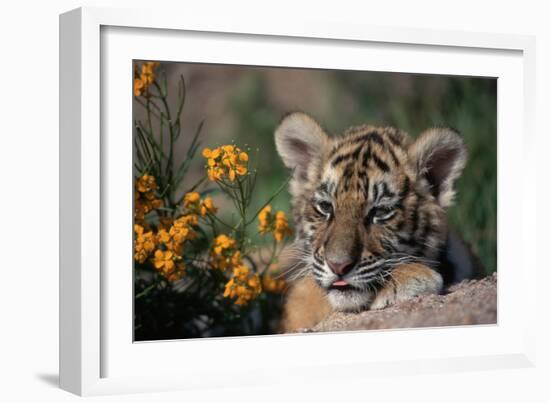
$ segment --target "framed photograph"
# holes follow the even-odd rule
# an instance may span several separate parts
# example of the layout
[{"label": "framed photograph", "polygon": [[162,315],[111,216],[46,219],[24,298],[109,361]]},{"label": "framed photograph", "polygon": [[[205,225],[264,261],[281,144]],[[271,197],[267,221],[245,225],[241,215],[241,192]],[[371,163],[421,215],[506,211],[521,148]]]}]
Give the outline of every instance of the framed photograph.
[{"label": "framed photograph", "polygon": [[60,16],[60,169],[61,173],[60,382],[63,389],[82,395],[88,395],[295,381],[295,375],[317,380],[353,371],[359,375],[467,370],[530,366],[533,359],[533,321],[524,314],[526,304],[534,304],[534,286],[525,280],[537,271],[527,234],[534,229],[533,193],[520,191],[531,182],[516,167],[525,162],[533,145],[534,39],[527,36],[349,26],[311,21],[282,26],[266,21],[216,21],[164,13],[85,8]]}]

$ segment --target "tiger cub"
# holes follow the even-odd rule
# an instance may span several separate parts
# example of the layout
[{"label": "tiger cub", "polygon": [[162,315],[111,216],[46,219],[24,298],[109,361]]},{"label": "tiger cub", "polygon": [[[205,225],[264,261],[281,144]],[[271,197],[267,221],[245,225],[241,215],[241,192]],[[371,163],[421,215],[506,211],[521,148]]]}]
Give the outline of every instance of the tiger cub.
[{"label": "tiger cub", "polygon": [[435,128],[425,131],[414,141],[405,133],[390,127],[359,126],[350,128],[338,137],[330,137],[313,118],[303,113],[296,112],[285,116],[275,131],[276,148],[286,166],[294,171],[289,185],[296,228],[296,236],[290,255],[291,263],[287,273],[291,284],[286,299],[281,330],[286,332],[311,327],[334,311],[356,311],[381,308],[423,294],[439,293],[445,284],[477,276],[479,268],[468,247],[447,226],[446,209],[452,203],[455,192],[453,186],[466,164],[467,154],[463,138],[450,128]]}]

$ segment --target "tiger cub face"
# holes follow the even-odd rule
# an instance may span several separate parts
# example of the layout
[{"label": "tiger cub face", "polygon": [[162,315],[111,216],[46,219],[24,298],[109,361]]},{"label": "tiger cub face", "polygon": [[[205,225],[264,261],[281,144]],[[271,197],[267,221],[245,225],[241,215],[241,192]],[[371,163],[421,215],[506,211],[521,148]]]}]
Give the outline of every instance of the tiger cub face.
[{"label": "tiger cub face", "polygon": [[301,112],[285,116],[275,132],[276,147],[285,165],[294,171],[290,186],[296,230],[295,248],[301,262],[299,276],[311,275],[327,295],[330,303],[336,310],[351,311],[366,308],[393,268],[400,264],[418,262],[437,269],[437,259],[446,239],[447,227],[445,209],[451,204],[454,194],[453,185],[465,166],[466,152],[463,140],[455,131],[445,128],[430,129],[422,134],[414,141],[406,134],[395,129],[368,126],[352,127],[338,137],[329,137],[316,121]]}]

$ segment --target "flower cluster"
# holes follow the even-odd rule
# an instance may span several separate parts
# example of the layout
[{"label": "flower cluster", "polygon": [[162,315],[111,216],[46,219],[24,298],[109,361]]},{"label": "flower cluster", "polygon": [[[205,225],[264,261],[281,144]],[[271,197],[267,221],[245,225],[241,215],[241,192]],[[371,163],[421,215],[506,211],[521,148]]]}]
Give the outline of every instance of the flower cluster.
[{"label": "flower cluster", "polygon": [[197,216],[190,214],[184,215],[173,221],[171,227],[167,230],[163,228],[159,229],[157,236],[158,242],[163,244],[166,249],[180,255],[185,241],[194,239],[196,236],[196,232],[192,227],[198,225],[198,220]]},{"label": "flower cluster", "polygon": [[139,263],[144,264],[151,256],[153,265],[164,277],[170,281],[174,281],[180,279],[185,273],[185,266],[182,256],[183,245],[186,240],[195,239],[196,233],[193,227],[199,224],[197,216],[189,214],[190,215],[184,215],[174,220],[168,229],[160,227],[156,233],[153,231],[146,231],[143,226],[135,223],[134,230],[136,235],[134,245],[134,259]]},{"label": "flower cluster", "polygon": [[272,209],[269,204],[262,209],[258,215],[259,224],[258,229],[261,234],[266,234],[273,232],[274,239],[279,242],[283,240],[285,236],[289,236],[292,235],[292,230],[290,229],[286,215],[283,211],[278,211],[274,214],[272,213]]},{"label": "flower cluster", "polygon": [[[257,213],[254,196],[258,174],[249,161],[249,149],[232,143],[209,148],[200,147],[201,123],[187,145],[187,150],[181,150],[182,130],[185,125],[182,119],[187,92],[185,79],[181,75],[177,86],[167,83],[169,78],[159,62],[134,62],[133,93],[136,106],[144,108],[143,120],[136,114],[134,146],[135,151],[134,214],[134,329],[137,339],[149,339],[158,333],[159,339],[181,335],[188,337],[230,333],[246,323],[246,333],[253,333],[274,323],[279,297],[274,294],[285,290],[285,281],[273,270],[291,232],[284,212],[271,212],[271,206],[260,213],[260,229],[263,234],[268,234],[271,242],[255,245]],[[200,152],[204,171],[198,176],[193,167]],[[262,322],[255,320],[256,312],[262,312]],[[281,191],[282,187],[270,196],[270,201]],[[184,187],[192,190],[181,195]],[[226,206],[234,206],[232,210],[226,212]],[[248,320],[253,318],[255,323],[250,326]],[[172,89],[176,89],[178,94],[171,94]]]},{"label": "flower cluster", "polygon": [[264,272],[262,278],[262,285],[264,290],[268,292],[275,293],[281,293],[286,287],[286,282],[282,276],[278,269],[278,264],[274,264],[267,268]]},{"label": "flower cluster", "polygon": [[153,176],[145,174],[137,179],[135,183],[136,211],[135,215],[136,221],[135,228],[134,259],[139,263],[143,264],[151,257],[153,265],[165,278],[171,281],[177,280],[184,275],[185,265],[182,257],[184,244],[188,240],[195,239],[197,233],[194,227],[198,226],[199,215],[215,214],[217,210],[209,196],[202,201],[198,192],[190,192],[184,196],[183,206],[188,212],[176,218],[159,216],[159,224],[156,231],[151,230],[147,231],[148,225],[143,221],[146,214],[152,210],[161,206],[162,202],[155,195],[157,188],[156,180]]},{"label": "flower cluster", "polygon": [[144,174],[135,181],[134,203],[134,215],[136,222],[142,222],[147,214],[153,210],[163,206],[162,200],[158,199],[156,195],[157,185],[155,177],[147,174]]},{"label": "flower cluster", "polygon": [[237,175],[242,176],[248,172],[248,154],[237,147],[232,145],[226,145],[213,149],[205,148],[201,154],[207,159],[208,173],[209,180],[214,181],[218,181],[227,176],[232,183],[234,181]]},{"label": "flower cluster", "polygon": [[235,304],[241,306],[246,305],[260,294],[261,290],[261,282],[259,276],[251,272],[248,266],[243,263],[241,253],[237,248],[237,242],[226,234],[222,234],[216,237],[211,253],[212,262],[212,266],[217,269],[227,271],[231,270],[231,277],[225,286],[224,297],[233,299],[235,297]]},{"label": "flower cluster", "polygon": [[151,84],[155,81],[155,69],[161,64],[157,62],[146,62],[142,64],[140,72],[136,71],[134,81],[134,95],[137,97],[144,95],[145,96],[149,96],[149,88]]},{"label": "flower cluster", "polygon": [[233,277],[225,284],[224,297],[229,298],[236,298],[234,304],[241,306],[246,305],[260,294],[262,289],[260,280],[257,274],[250,275],[248,268],[246,266],[242,266],[242,268],[235,268],[234,270]]},{"label": "flower cluster", "polygon": [[154,235],[152,231],[146,232],[143,226],[135,223],[134,230],[136,235],[134,243],[134,259],[140,263],[144,263],[154,250],[156,247],[156,240]]},{"label": "flower cluster", "polygon": [[[169,281],[179,280],[186,274],[186,264],[193,264],[183,255],[195,249],[185,247],[188,241],[195,240],[199,232],[205,233],[199,226],[199,220],[204,216],[203,224],[210,224],[222,221],[215,215],[218,210],[210,196],[202,198],[200,193],[196,191],[189,192],[184,195],[181,203],[171,209],[159,210],[152,220],[145,220],[145,216],[150,212],[163,206],[158,196],[158,186],[155,176],[144,174],[135,180],[135,225],[134,260],[142,265],[147,262],[160,274]],[[286,286],[286,282],[273,274],[271,262],[269,269],[259,272],[245,263],[245,256],[238,241],[227,234],[218,234],[213,225],[214,238],[209,248],[208,263],[212,269],[221,271],[225,279],[223,297],[232,299],[235,305],[246,306],[264,290],[271,293],[280,293]],[[225,145],[212,150],[205,147],[202,154],[207,160],[208,179],[215,181],[222,181],[226,178],[230,181],[235,181],[237,177],[246,175],[248,171],[248,154],[234,145]],[[278,242],[292,234],[285,214],[281,211],[272,212],[271,206],[267,205],[258,214],[260,234],[273,234],[274,239]],[[154,78],[154,65],[147,65],[139,79],[145,83],[151,83]]]},{"label": "flower cluster", "polygon": [[[179,280],[185,274],[185,266],[182,256],[184,243],[195,238],[197,234],[194,228],[198,225],[198,216],[192,211],[175,218],[159,215],[159,226],[151,231],[144,219],[145,215],[154,209],[162,206],[162,201],[156,197],[157,184],[155,177],[145,174],[138,178],[135,183],[135,221],[134,230],[135,234],[134,249],[134,260],[143,265],[150,257],[154,267],[169,281]],[[198,210],[200,211],[203,204],[208,205],[208,211],[216,211],[212,201],[201,201],[199,196]]]},{"label": "flower cluster", "polygon": [[216,237],[211,251],[212,265],[215,269],[225,270],[231,267],[236,266],[241,262],[241,254],[236,248],[237,244],[235,240],[225,234],[221,234]]},{"label": "flower cluster", "polygon": [[164,250],[156,249],[153,262],[154,266],[164,277],[170,281],[175,281],[180,279],[184,276],[185,272],[185,264],[181,261],[181,257],[177,255],[171,250]]},{"label": "flower cluster", "polygon": [[217,209],[214,205],[213,201],[211,197],[207,197],[201,200],[199,192],[188,192],[184,197],[184,207],[190,211],[196,214],[203,216],[210,214],[216,214]]}]

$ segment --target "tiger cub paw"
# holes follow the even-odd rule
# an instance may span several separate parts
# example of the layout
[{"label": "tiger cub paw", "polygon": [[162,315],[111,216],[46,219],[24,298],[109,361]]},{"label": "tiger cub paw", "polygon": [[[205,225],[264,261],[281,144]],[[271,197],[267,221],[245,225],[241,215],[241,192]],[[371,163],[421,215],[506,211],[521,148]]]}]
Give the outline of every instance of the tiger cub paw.
[{"label": "tiger cub paw", "polygon": [[378,292],[370,306],[371,311],[385,308],[398,302],[404,301],[420,295],[437,294],[441,292],[443,285],[443,280],[440,274],[426,266],[418,264],[409,264],[398,266],[393,269],[390,277]]}]

